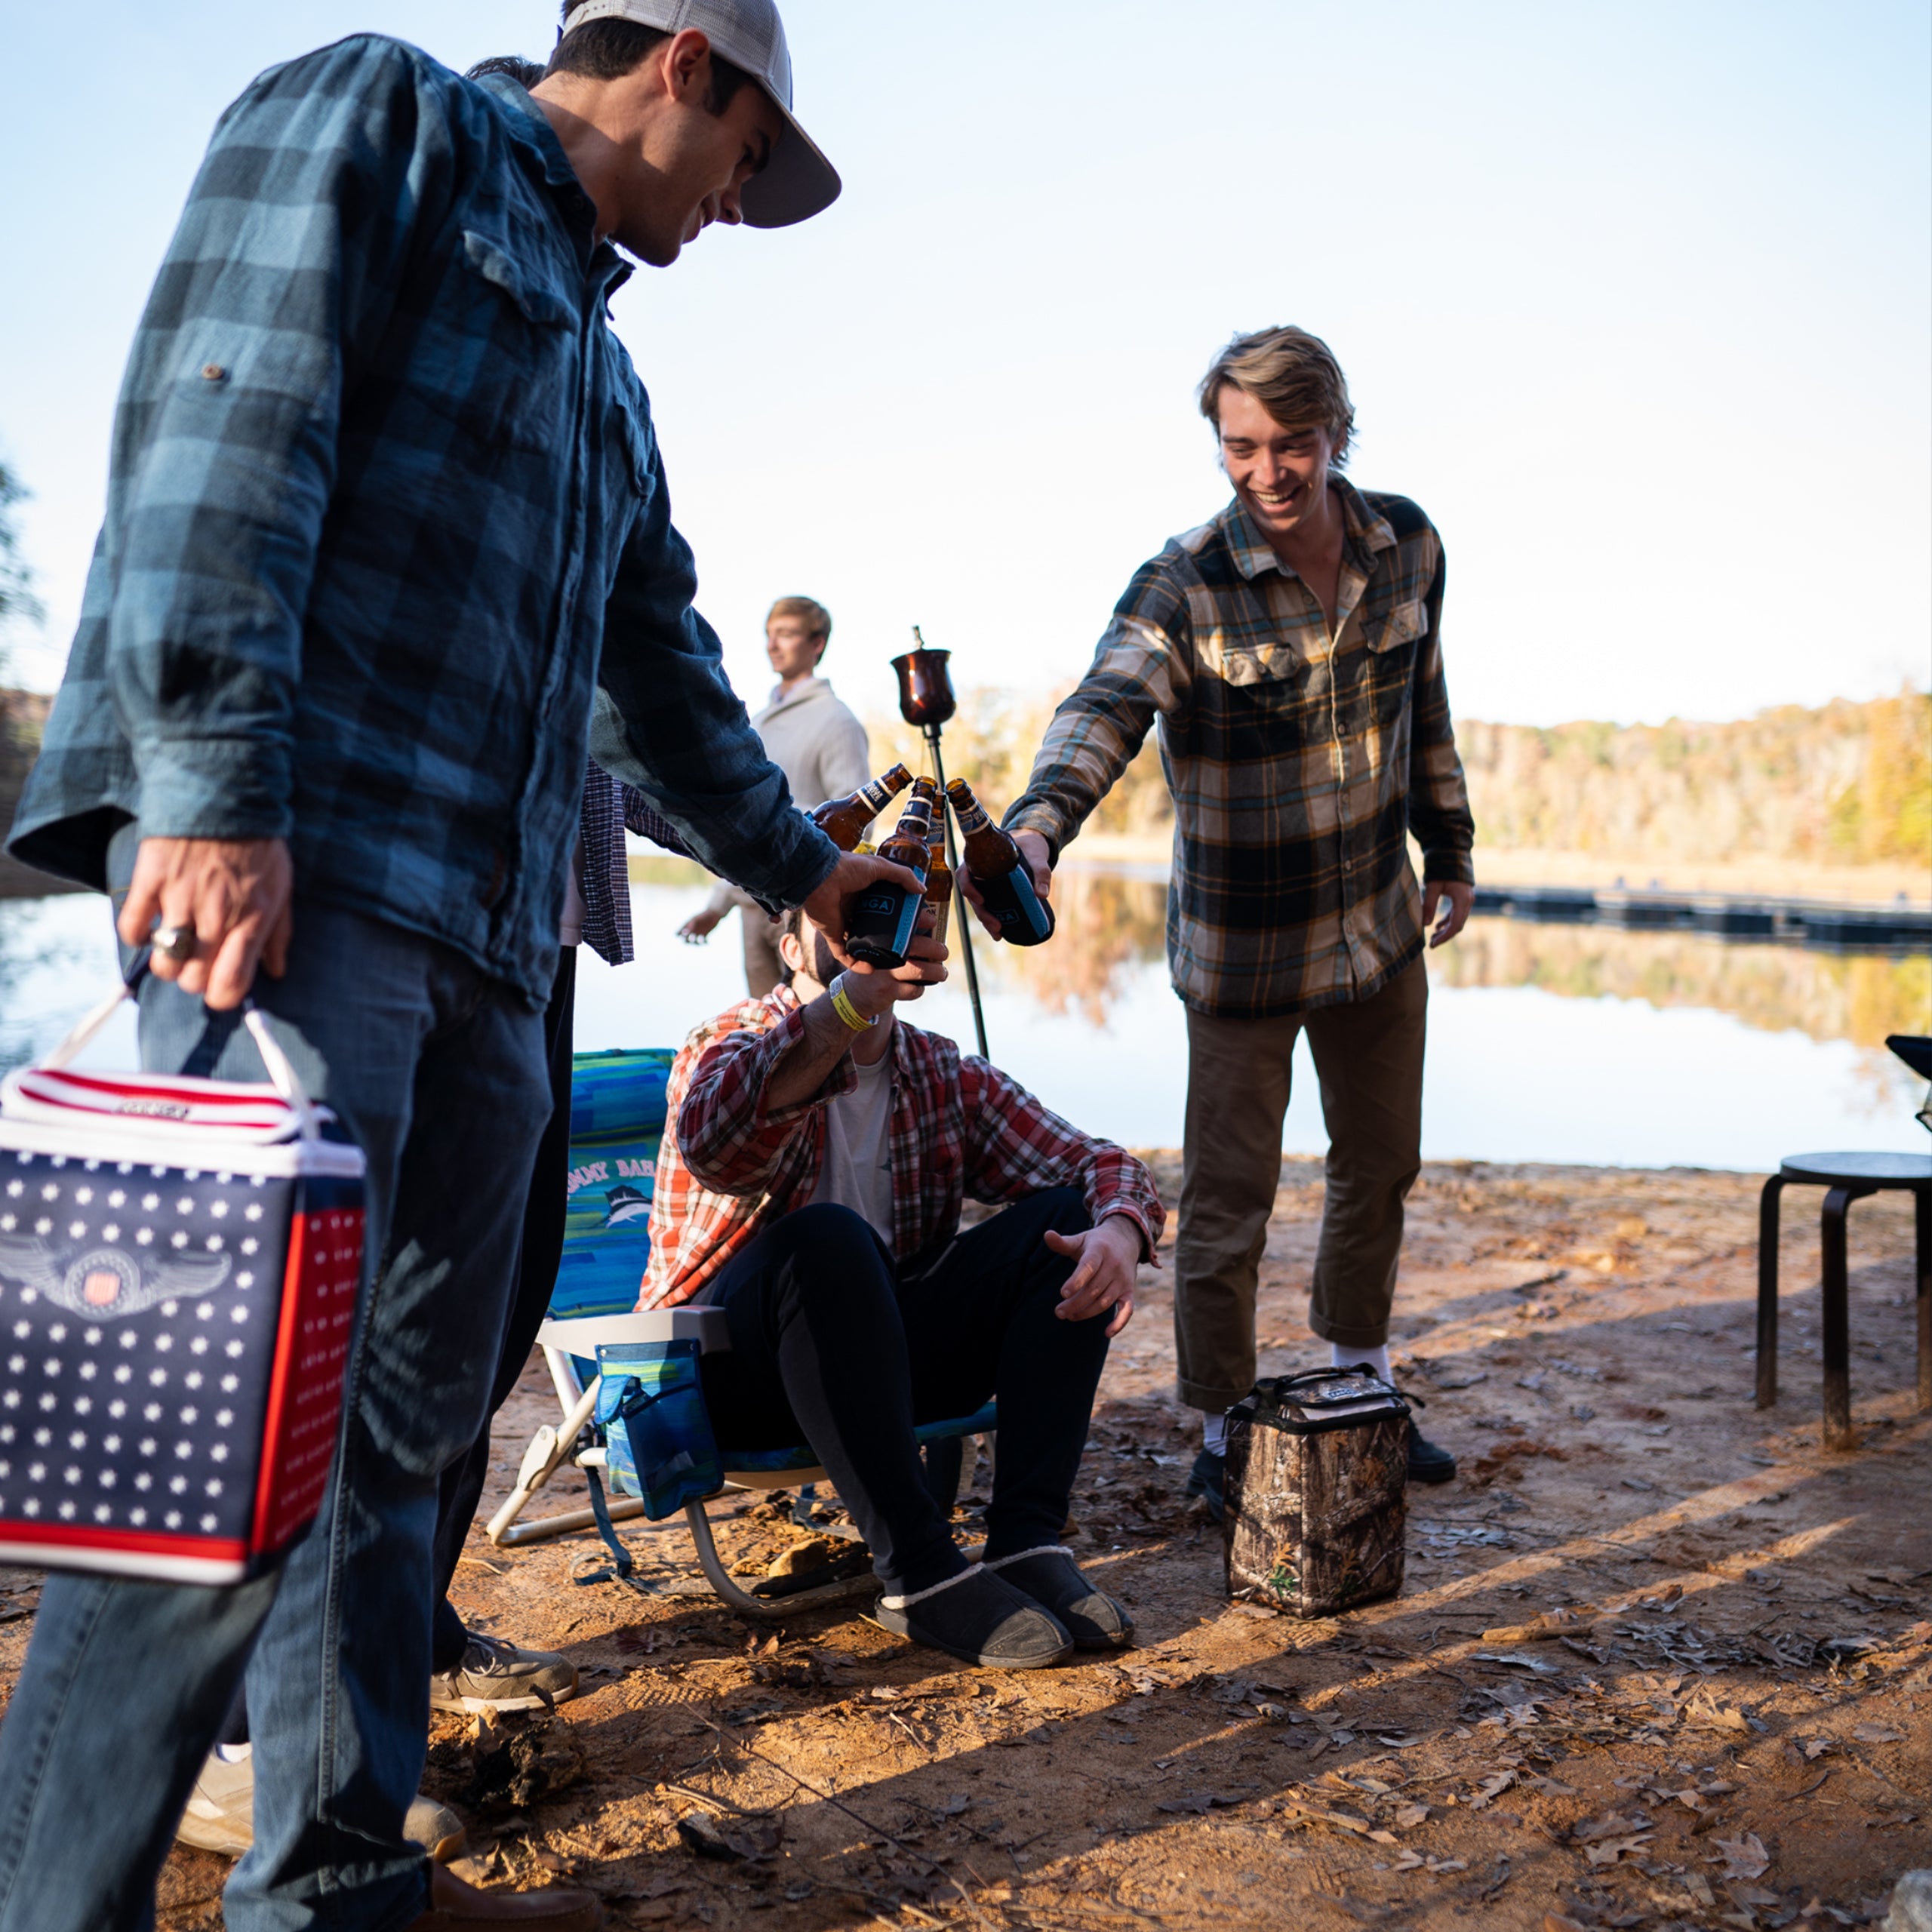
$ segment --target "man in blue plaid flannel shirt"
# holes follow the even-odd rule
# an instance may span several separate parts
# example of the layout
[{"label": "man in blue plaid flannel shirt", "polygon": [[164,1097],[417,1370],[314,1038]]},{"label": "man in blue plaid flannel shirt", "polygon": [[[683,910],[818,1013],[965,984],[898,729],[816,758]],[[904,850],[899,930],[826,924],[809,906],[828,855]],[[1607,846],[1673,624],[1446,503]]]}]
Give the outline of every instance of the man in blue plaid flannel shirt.
[{"label": "man in blue plaid flannel shirt", "polygon": [[[1331,1143],[1309,1321],[1338,1364],[1368,1364],[1383,1376],[1407,1195],[1419,1169],[1426,986],[1423,952],[1459,932],[1473,902],[1472,823],[1447,706],[1439,634],[1445,569],[1440,536],[1407,497],[1359,490],[1343,475],[1354,416],[1342,371],[1326,344],[1299,328],[1276,328],[1235,338],[1215,360],[1199,390],[1235,500],[1143,565],[1117,607],[1085,678],[1056,712],[1024,792],[1005,817],[1044,891],[1053,863],[1158,723],[1177,819],[1168,924],[1171,971],[1187,1014],[1190,1068],[1174,1276],[1179,1394],[1208,1419],[1189,1488],[1220,1514],[1226,1412],[1254,1383],[1258,1266],[1278,1183],[1281,1138],[1297,1038],[1309,1037]],[[1412,1432],[1410,1475],[1435,1481],[1454,1476],[1454,1458]],[[1412,832],[1425,860],[1420,887],[1407,851]]]},{"label": "man in blue plaid flannel shirt", "polygon": [[783,226],[828,205],[838,179],[792,115],[789,55],[771,0],[568,0],[558,46],[534,94],[503,73],[471,82],[395,39],[358,35],[261,75],[220,122],[133,344],[115,427],[107,509],[67,673],[10,842],[18,857],[119,896],[123,943],[155,947],[140,1023],[147,1066],[259,1080],[237,1009],[251,992],[310,1088],[340,1116],[369,1158],[369,1260],[329,1500],[280,1571],[226,1591],[62,1577],[50,1581],[0,1741],[0,1932],[89,1932],[152,1923],[155,1876],[245,1666],[254,1746],[253,1844],[227,1887],[226,1922],[238,1932],[328,1925],[592,1928],[602,1911],[586,1891],[486,1896],[428,1866],[403,1824],[423,1763],[430,1675],[431,1532],[440,1472],[473,1444],[488,1407],[532,1162],[552,1103],[543,1035],[589,751],[720,874],[838,935],[844,897],[898,869],[840,854],[792,803],[728,683],[675,528],[647,398],[607,317],[631,254],[664,267],[712,220]]}]

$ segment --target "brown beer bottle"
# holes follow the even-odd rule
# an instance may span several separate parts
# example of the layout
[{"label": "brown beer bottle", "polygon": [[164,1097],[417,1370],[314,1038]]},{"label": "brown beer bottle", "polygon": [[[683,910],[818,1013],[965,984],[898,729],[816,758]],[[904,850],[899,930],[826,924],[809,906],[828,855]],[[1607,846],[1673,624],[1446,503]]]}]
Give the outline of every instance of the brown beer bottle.
[{"label": "brown beer bottle", "polygon": [[943,837],[933,839],[929,848],[925,900],[934,915],[930,935],[943,944],[946,942],[954,888],[954,874],[946,860]]},{"label": "brown beer bottle", "polygon": [[924,801],[933,813],[935,822],[938,822],[941,808],[937,782],[930,776],[922,775],[912,781],[912,798]]},{"label": "brown beer bottle", "polygon": [[903,964],[924,902],[932,820],[931,808],[916,798],[906,806],[892,833],[879,847],[878,856],[912,871],[918,884],[910,888],[881,880],[875,881],[848,902],[846,915],[848,947],[854,958],[888,971]]},{"label": "brown beer bottle", "polygon": [[880,776],[844,798],[824,801],[813,808],[809,815],[842,851],[853,851],[863,838],[869,825],[891,798],[913,782],[912,775],[903,763],[897,763]]},{"label": "brown beer bottle", "polygon": [[948,795],[961,838],[961,863],[972,872],[989,917],[1002,940],[1024,946],[1041,943],[1052,934],[1056,924],[1051,908],[1041,900],[1034,888],[1029,866],[1014,841],[992,821],[964,780],[954,778],[947,786]]}]

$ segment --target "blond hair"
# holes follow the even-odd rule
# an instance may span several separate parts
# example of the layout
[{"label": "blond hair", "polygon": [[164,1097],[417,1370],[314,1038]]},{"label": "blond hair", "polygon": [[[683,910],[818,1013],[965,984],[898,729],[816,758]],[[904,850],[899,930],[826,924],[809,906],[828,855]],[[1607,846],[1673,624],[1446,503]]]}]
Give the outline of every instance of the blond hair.
[{"label": "blond hair", "polygon": [[1345,377],[1333,352],[1322,340],[1296,326],[1284,325],[1235,336],[1217,355],[1198,388],[1201,413],[1219,429],[1219,395],[1223,384],[1232,384],[1255,398],[1285,429],[1324,428],[1334,441],[1332,464],[1343,468],[1355,418]]},{"label": "blond hair", "polygon": [[816,637],[828,645],[832,627],[831,614],[821,605],[811,598],[801,596],[783,596],[777,600],[768,611],[765,623],[768,629],[773,622],[783,617],[802,620],[808,638]]}]

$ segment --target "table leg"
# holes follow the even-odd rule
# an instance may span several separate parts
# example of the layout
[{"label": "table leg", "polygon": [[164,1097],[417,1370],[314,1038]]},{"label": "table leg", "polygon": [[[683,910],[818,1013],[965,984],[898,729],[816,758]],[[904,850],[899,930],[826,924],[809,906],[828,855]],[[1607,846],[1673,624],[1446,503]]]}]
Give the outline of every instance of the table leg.
[{"label": "table leg", "polygon": [[1857,1447],[1850,1414],[1848,1346],[1848,1278],[1847,1223],[1848,1207],[1860,1191],[1848,1187],[1834,1187],[1826,1192],[1821,1214],[1822,1344],[1823,1374],[1823,1447],[1841,1451]]},{"label": "table leg", "polygon": [[1777,1397],[1778,1290],[1780,1195],[1785,1183],[1783,1175],[1774,1174],[1765,1183],[1761,1195],[1759,1239],[1755,1406],[1761,1409],[1775,1405]]},{"label": "table leg", "polygon": [[1917,1407],[1921,1413],[1932,1412],[1932,1192],[1921,1188],[1915,1191],[1917,1331]]}]

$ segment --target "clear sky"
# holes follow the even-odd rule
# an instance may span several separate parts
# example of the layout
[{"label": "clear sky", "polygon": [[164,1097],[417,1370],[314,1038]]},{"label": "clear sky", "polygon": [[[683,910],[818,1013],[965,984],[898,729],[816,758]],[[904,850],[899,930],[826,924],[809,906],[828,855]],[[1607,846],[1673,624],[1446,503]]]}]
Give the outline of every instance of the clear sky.
[{"label": "clear sky", "polygon": [[[1038,686],[1076,675],[1135,565],[1225,500],[1192,385],[1232,331],[1293,320],[1327,337],[1349,373],[1358,414],[1356,480],[1414,495],[1443,530],[1451,561],[1445,635],[1453,701],[1466,715],[1504,719],[1718,718],[1927,681],[1932,617],[1932,139],[1927,134],[1928,11],[1920,0],[1737,0],[1305,8],[1274,0],[1044,0],[1018,11],[861,0],[790,0],[799,110],[847,181],[832,211],[790,232],[712,231],[669,271],[641,270],[617,301],[617,322],[654,399],[676,509],[740,691],[762,694],[761,614],[777,594],[816,595],[837,620],[828,673],[861,709],[889,703],[888,659],[918,621],[967,683]],[[102,500],[112,399],[129,336],[214,116],[261,67],[353,30],[394,32],[457,66],[497,51],[541,55],[554,37],[549,0],[94,0],[82,8],[14,1],[0,27],[11,83],[0,148],[0,449],[35,494],[23,528],[51,614],[45,635],[14,641],[14,675],[47,688],[57,678]]]}]

